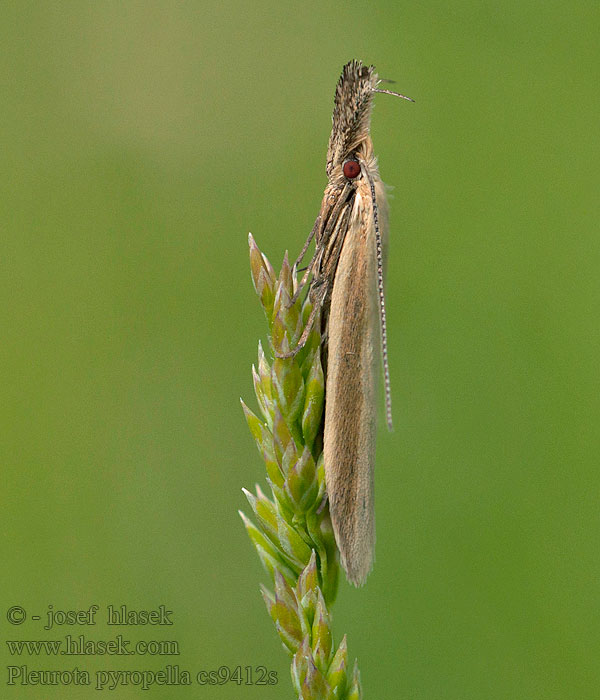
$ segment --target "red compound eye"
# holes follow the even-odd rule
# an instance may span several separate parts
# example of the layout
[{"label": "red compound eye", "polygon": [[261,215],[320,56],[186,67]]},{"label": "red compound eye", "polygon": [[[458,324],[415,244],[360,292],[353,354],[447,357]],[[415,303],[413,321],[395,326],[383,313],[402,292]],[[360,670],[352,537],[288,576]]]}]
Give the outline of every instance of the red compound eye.
[{"label": "red compound eye", "polygon": [[359,175],[361,171],[360,164],[355,160],[347,160],[343,165],[343,173],[346,178],[351,179],[355,179]]}]

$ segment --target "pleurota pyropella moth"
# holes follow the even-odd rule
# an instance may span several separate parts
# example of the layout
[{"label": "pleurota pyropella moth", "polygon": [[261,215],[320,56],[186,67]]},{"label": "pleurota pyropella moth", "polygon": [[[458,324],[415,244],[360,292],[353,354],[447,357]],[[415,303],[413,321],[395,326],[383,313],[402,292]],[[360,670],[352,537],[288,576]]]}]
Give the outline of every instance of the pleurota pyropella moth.
[{"label": "pleurota pyropella moth", "polygon": [[375,537],[374,497],[374,470],[376,427],[376,382],[379,354],[382,360],[387,424],[391,429],[391,404],[384,291],[384,264],[387,245],[388,210],[384,185],[380,177],[370,135],[370,120],[373,97],[378,91],[411,100],[397,93],[379,88],[381,83],[373,67],[354,59],[345,65],[336,88],[326,167],[328,180],[318,217],[297,262],[301,261],[311,241],[315,239],[315,252],[298,289],[298,295],[312,273],[309,295],[314,307],[298,346],[284,356],[290,356],[305,344],[319,308],[323,333],[323,355],[326,371],[324,442],[324,462],[327,492],[335,537],[348,580],[356,585],[363,585],[373,565]]}]

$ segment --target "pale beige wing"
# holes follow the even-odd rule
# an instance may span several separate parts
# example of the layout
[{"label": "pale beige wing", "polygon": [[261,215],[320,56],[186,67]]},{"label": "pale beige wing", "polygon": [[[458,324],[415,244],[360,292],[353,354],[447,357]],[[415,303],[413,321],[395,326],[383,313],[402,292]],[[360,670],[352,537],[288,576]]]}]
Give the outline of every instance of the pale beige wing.
[{"label": "pale beige wing", "polygon": [[[381,344],[380,319],[377,290],[376,246],[370,193],[366,187],[359,187],[334,279],[328,324],[328,347],[324,439],[324,461],[328,496],[334,532],[348,580],[358,586],[364,583],[373,563],[375,538],[374,485],[376,422],[376,378]],[[385,226],[387,218],[383,188],[378,187],[377,200],[383,215],[380,226]]]}]

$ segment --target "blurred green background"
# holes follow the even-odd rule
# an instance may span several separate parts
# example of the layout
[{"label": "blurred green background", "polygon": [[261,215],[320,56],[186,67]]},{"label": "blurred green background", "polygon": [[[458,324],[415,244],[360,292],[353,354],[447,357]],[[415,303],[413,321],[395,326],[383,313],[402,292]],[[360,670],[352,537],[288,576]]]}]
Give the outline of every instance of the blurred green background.
[{"label": "blurred green background", "polygon": [[[115,636],[110,628],[42,630],[41,623],[7,624],[4,609],[21,604],[29,615],[123,603],[137,610],[164,604],[175,613],[173,628],[120,628],[126,639],[178,639],[182,670],[264,665],[279,674],[278,686],[118,688],[117,698],[292,698],[288,663],[257,589],[266,580],[236,512],[246,504],[240,489],[264,481],[264,469],[239,409],[240,394],[254,407],[250,367],[266,326],[250,282],[247,248],[248,230],[278,268],[285,249],[297,254],[320,208],[334,88],[343,64],[354,57],[370,62],[416,105],[378,95],[371,128],[383,180],[393,186],[387,304],[396,432],[379,431],[377,472],[377,562],[366,587],[357,591],[343,582],[333,615],[337,638],[348,632],[350,655],[359,659],[366,698],[425,700],[587,700],[600,698],[599,317],[600,308],[599,165],[600,5],[596,2],[322,2],[3,2],[0,9],[2,55],[0,193],[2,556],[2,663],[38,669],[160,669],[173,660],[162,657],[10,657],[4,639],[49,639],[83,631],[96,640]],[[2,698],[92,698],[93,688],[6,687],[3,669]]]}]

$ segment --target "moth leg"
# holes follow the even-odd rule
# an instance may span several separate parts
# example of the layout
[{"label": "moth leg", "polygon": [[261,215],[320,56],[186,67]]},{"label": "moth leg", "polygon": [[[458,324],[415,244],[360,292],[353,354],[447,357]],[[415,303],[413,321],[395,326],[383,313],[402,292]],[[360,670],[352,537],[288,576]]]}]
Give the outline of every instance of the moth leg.
[{"label": "moth leg", "polygon": [[329,239],[334,228],[338,223],[341,210],[346,206],[349,192],[355,188],[349,183],[345,183],[343,187],[329,196],[330,201],[330,205],[327,218],[327,222],[321,236],[317,237],[317,246],[322,243],[326,243]]},{"label": "moth leg", "polygon": [[312,240],[315,236],[317,232],[321,225],[321,215],[319,214],[311,231],[308,237],[305,242],[303,247],[299,255],[294,264],[294,267],[298,267],[302,260]]},{"label": "moth leg", "polygon": [[297,301],[304,288],[315,265],[319,266],[320,262],[319,256],[330,238],[333,229],[337,224],[340,213],[346,203],[346,199],[351,187],[349,183],[345,183],[343,187],[325,198],[321,211],[315,222],[312,231],[307,239],[299,256],[294,264],[294,269],[298,266],[305,254],[312,240],[316,235],[316,243],[315,252],[296,291],[288,306],[292,306]]},{"label": "moth leg", "polygon": [[[347,229],[350,210],[346,198],[351,187],[347,182],[335,195],[327,198],[322,210],[304,247],[306,249],[312,238],[317,233],[315,252],[304,276],[290,303],[296,302],[310,275],[316,266],[318,272],[313,277],[309,294],[313,307],[306,325],[296,347],[286,353],[275,352],[275,356],[282,359],[293,357],[304,347],[312,330],[317,313],[327,298],[335,275],[335,271]],[[322,231],[323,223],[326,219],[326,224]],[[327,212],[327,217],[323,212]]]},{"label": "moth leg", "polygon": [[328,281],[326,277],[321,277],[318,279],[314,279],[310,291],[311,299],[313,306],[305,327],[302,334],[299,339],[297,344],[293,349],[286,353],[274,352],[276,357],[282,359],[287,359],[296,356],[299,351],[304,347],[313,328],[315,320],[325,298],[328,290]]},{"label": "moth leg", "polygon": [[316,262],[318,267],[318,261],[317,259],[322,252],[318,246],[317,247],[310,262],[308,265],[296,291],[288,304],[288,309],[295,304],[307,283],[309,276],[312,272]]}]

